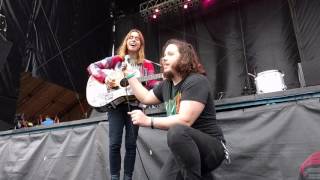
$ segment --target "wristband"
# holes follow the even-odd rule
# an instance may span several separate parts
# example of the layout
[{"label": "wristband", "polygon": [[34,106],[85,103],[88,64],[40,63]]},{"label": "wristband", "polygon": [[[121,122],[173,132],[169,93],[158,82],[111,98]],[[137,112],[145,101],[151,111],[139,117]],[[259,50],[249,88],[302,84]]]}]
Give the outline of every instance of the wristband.
[{"label": "wristband", "polygon": [[135,76],[135,72],[131,74],[128,74],[126,77],[126,79],[129,79]]},{"label": "wristband", "polygon": [[151,129],[154,129],[154,119],[155,118],[151,117],[151,126],[150,124]]}]

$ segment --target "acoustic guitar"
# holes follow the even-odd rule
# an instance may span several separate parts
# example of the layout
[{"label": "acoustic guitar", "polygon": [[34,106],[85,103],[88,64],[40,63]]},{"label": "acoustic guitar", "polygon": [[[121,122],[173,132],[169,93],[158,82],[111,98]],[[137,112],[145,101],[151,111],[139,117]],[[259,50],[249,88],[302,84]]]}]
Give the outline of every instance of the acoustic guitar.
[{"label": "acoustic guitar", "polygon": [[[109,69],[102,70],[109,78],[114,79],[117,86],[114,88],[108,88],[106,84],[102,83],[94,78],[92,75],[89,77],[86,88],[86,96],[88,104],[100,112],[107,112],[108,110],[116,108],[118,105],[129,100],[134,100],[135,98],[131,89],[129,85],[125,87],[120,85],[120,81],[124,78],[122,71],[118,71]],[[137,77],[140,82],[143,82],[156,79],[161,79],[162,77],[162,73],[158,74],[155,74],[141,77]]]}]

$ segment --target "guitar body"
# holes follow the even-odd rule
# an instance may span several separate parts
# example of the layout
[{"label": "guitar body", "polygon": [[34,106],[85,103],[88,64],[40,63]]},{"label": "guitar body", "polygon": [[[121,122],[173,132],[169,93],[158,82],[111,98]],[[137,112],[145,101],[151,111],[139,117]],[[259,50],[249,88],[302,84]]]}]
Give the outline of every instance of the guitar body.
[{"label": "guitar body", "polygon": [[[134,100],[135,98],[131,89],[130,86],[124,87],[120,86],[120,81],[124,78],[122,73],[112,70],[104,70],[104,73],[106,73],[108,77],[112,77],[115,80],[118,87],[113,89],[109,89],[106,84],[102,83],[97,80],[91,75],[88,80],[86,88],[86,96],[88,104],[93,107],[99,112],[106,112],[111,109],[115,109],[118,105],[129,100]],[[143,76],[141,81],[145,81],[153,79],[157,79],[162,78],[162,74],[155,74],[148,76],[144,77]]]}]

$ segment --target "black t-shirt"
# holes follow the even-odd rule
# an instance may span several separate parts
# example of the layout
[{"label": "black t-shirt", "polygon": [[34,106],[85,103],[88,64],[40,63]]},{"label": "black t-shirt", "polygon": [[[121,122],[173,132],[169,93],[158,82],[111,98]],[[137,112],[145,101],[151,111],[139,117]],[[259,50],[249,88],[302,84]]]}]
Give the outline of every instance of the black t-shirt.
[{"label": "black t-shirt", "polygon": [[164,103],[166,110],[168,116],[173,115],[179,113],[180,102],[184,100],[190,100],[200,102],[205,105],[204,109],[197,120],[193,123],[192,127],[210,135],[224,140],[222,130],[217,124],[214,102],[210,90],[211,88],[208,79],[204,76],[200,74],[191,74],[176,85],[174,86],[171,80],[165,80],[161,82],[158,86],[154,87],[153,91],[155,95],[160,101]]}]

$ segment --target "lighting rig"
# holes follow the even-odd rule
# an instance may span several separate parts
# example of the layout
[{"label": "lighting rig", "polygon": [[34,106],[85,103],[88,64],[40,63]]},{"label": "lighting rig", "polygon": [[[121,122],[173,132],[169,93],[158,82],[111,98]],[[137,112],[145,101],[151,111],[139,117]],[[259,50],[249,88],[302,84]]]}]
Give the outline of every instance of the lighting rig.
[{"label": "lighting rig", "polygon": [[200,0],[149,0],[151,1],[144,2],[140,4],[140,13],[142,17],[146,20],[152,19],[156,19],[161,15],[167,14],[172,12],[176,12],[181,9],[186,10],[193,7],[193,8],[198,6],[200,2]]}]

